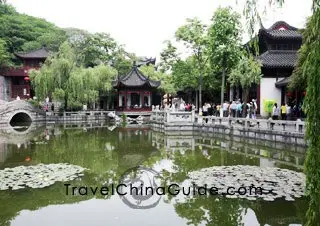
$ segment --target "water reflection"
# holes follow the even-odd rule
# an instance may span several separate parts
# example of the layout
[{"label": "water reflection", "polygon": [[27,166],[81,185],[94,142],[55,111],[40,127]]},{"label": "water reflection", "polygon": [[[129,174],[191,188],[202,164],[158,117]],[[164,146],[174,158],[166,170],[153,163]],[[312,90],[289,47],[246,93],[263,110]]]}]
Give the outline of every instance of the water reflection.
[{"label": "water reflection", "polygon": [[[72,186],[85,186],[100,187],[105,184],[118,183],[124,172],[139,165],[152,168],[158,171],[162,171],[161,185],[165,186],[173,183],[184,184],[188,172],[206,167],[224,165],[255,165],[263,167],[273,166],[298,170],[302,170],[304,155],[302,150],[290,149],[282,150],[248,142],[196,135],[192,136],[166,136],[160,133],[153,132],[146,126],[118,128],[103,123],[75,124],[36,126],[32,127],[32,132],[21,136],[16,136],[0,133],[0,168],[43,163],[69,163],[91,169],[81,180],[72,181]],[[156,207],[146,210],[134,210],[124,205],[118,196],[106,195],[66,196],[65,187],[61,182],[44,189],[30,189],[15,191],[0,191],[0,225],[116,225],[144,225],[148,222],[153,225],[184,225],[188,223],[192,225],[277,225],[302,224],[306,210],[306,201],[302,199],[294,202],[288,202],[281,200],[275,202],[251,201],[236,199],[226,199],[222,197],[186,196],[176,196],[164,195]],[[83,213],[74,215],[75,211]]]}]

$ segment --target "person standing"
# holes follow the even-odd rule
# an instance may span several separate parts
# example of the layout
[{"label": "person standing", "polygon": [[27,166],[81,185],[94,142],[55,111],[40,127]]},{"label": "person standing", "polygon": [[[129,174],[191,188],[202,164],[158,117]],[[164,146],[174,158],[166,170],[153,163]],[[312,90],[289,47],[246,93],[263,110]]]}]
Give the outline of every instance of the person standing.
[{"label": "person standing", "polygon": [[203,116],[208,116],[208,107],[207,103],[205,103],[202,108]]},{"label": "person standing", "polygon": [[240,100],[238,100],[237,107],[237,117],[242,117],[242,104]]},{"label": "person standing", "polygon": [[279,109],[277,103],[275,103],[273,108],[272,115],[272,119],[274,120],[278,120],[279,116]]},{"label": "person standing", "polygon": [[283,103],[282,102],[281,109],[281,119],[283,120],[287,120],[286,113],[287,115],[287,108],[285,104]]},{"label": "person standing", "polygon": [[252,99],[252,104],[253,102],[252,109],[252,118],[255,119],[256,119],[256,118],[258,107],[256,101],[258,100]]},{"label": "person standing", "polygon": [[291,120],[291,106],[287,104],[286,105],[286,118],[287,120]]},{"label": "person standing", "polygon": [[222,109],[223,107],[223,117],[228,117],[229,105],[226,100],[223,104]]}]

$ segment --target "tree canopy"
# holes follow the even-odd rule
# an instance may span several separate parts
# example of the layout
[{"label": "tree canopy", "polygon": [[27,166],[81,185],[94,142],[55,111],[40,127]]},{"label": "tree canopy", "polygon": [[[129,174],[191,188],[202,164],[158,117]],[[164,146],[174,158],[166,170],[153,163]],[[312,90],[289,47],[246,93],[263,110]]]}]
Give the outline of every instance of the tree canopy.
[{"label": "tree canopy", "polygon": [[7,50],[13,60],[13,52],[26,51],[39,48],[44,45],[46,45],[48,49],[53,51],[57,51],[59,47],[66,39],[65,31],[51,23],[46,21],[46,20],[19,13],[11,6],[7,4],[0,4],[0,38],[5,42],[7,46]]}]

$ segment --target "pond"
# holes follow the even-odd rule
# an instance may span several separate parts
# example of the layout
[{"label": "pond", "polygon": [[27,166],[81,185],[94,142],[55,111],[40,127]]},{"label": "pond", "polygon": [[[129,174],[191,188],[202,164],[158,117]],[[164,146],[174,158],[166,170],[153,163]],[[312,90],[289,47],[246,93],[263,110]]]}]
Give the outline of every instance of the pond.
[{"label": "pond", "polygon": [[[44,225],[49,226],[92,225],[96,226],[113,225],[218,225],[246,225],[250,226],[259,225],[302,225],[307,208],[307,200],[301,198],[290,201],[280,199],[273,202],[232,198],[228,198],[218,195],[181,195],[176,196],[167,193],[149,200],[109,193],[105,194],[97,193],[93,195],[92,189],[123,182],[130,173],[138,170],[161,176],[149,183],[158,182],[162,185],[176,184],[183,185],[187,179],[188,173],[205,168],[215,166],[247,165],[263,167],[277,167],[302,172],[303,166],[305,149],[294,147],[279,147],[275,144],[265,144],[239,139],[227,139],[206,134],[180,135],[165,135],[158,132],[154,132],[146,125],[131,126],[124,128],[101,123],[86,125],[32,125],[28,130],[12,130],[8,133],[3,130],[0,135],[0,170],[22,166],[67,163],[87,168],[83,176],[72,181],[66,182],[57,182],[50,186],[43,188],[27,188],[16,190],[6,190],[0,191],[0,226],[9,226]],[[77,190],[72,191],[71,187],[86,187],[88,192]],[[136,169],[137,166],[145,167]],[[70,184],[68,188],[65,184]]]}]

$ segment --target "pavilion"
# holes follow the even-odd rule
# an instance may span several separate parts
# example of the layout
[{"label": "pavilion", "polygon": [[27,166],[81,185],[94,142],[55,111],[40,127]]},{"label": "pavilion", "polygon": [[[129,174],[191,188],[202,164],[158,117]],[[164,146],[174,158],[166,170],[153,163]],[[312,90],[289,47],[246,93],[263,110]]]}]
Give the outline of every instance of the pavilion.
[{"label": "pavilion", "polygon": [[8,68],[1,68],[0,73],[0,99],[8,101],[16,99],[18,95],[21,99],[28,99],[33,97],[33,91],[31,88],[29,76],[29,69],[39,69],[45,61],[49,55],[49,52],[44,45],[42,48],[31,51],[24,53],[15,53],[15,55],[20,62],[22,62],[22,66],[15,68],[14,67]]},{"label": "pavilion", "polygon": [[160,86],[161,82],[152,80],[148,77],[147,77],[138,69],[138,65],[134,62],[132,70],[126,75],[117,77],[117,80],[112,83],[113,87],[117,90],[117,97],[116,112],[121,114],[124,113],[128,115],[135,115],[150,114],[152,110],[152,105],[161,105],[161,96],[157,92],[157,88]]}]

